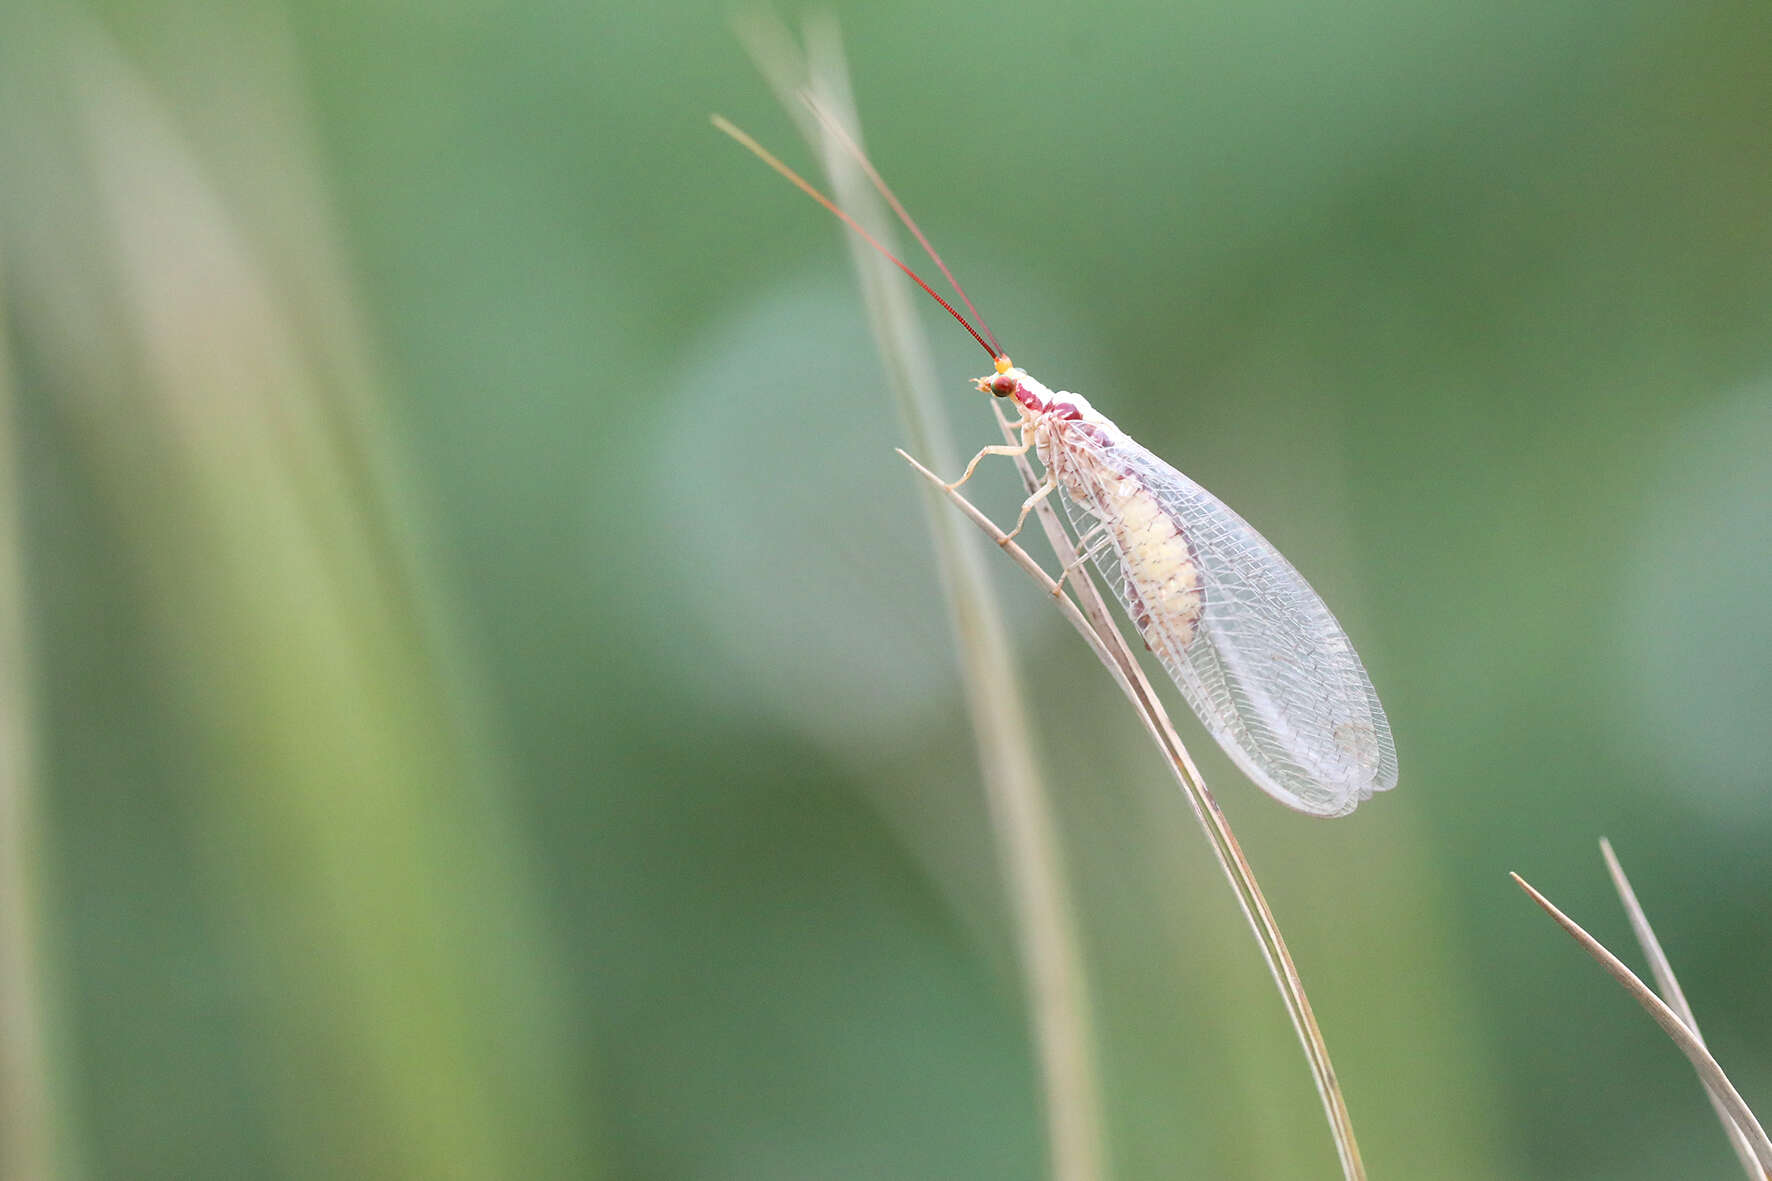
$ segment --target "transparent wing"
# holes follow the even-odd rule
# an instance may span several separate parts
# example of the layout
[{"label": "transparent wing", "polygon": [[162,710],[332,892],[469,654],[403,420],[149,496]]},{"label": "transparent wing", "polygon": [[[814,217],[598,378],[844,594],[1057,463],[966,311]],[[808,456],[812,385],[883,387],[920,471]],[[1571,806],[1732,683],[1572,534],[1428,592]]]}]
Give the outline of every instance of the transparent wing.
[{"label": "transparent wing", "polygon": [[1116,502],[1105,480],[1141,480],[1184,536],[1197,568],[1204,602],[1192,629],[1176,627],[1156,613],[1139,630],[1213,737],[1259,786],[1290,807],[1319,816],[1345,815],[1373,793],[1394,787],[1398,771],[1392,734],[1376,692],[1350,641],[1321,598],[1287,560],[1236,513],[1190,479],[1116,430],[1066,433],[1058,460],[1078,475],[1062,482],[1068,511],[1081,536],[1106,523],[1091,551],[1093,562],[1135,622],[1141,619],[1151,588],[1140,588],[1141,555],[1125,551],[1139,542],[1114,531],[1108,519]]}]

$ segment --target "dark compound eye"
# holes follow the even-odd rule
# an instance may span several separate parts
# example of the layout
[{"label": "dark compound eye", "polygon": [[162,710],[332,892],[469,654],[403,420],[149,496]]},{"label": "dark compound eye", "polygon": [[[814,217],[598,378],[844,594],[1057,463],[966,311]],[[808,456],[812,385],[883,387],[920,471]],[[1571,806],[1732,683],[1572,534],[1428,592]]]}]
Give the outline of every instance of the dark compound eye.
[{"label": "dark compound eye", "polygon": [[1014,393],[1017,384],[1014,379],[1006,375],[997,375],[991,383],[991,392],[998,397],[1007,397]]}]

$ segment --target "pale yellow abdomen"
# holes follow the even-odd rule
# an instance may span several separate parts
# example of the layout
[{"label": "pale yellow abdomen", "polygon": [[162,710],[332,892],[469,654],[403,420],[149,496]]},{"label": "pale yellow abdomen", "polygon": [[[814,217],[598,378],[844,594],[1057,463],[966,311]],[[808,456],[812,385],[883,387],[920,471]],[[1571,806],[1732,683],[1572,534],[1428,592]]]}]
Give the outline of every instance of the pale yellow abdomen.
[{"label": "pale yellow abdomen", "polygon": [[1109,471],[1099,458],[1084,448],[1067,446],[1066,428],[1093,435],[1093,424],[1043,423],[1035,439],[1038,456],[1078,505],[1087,507],[1113,539],[1126,589],[1129,611],[1142,637],[1153,650],[1171,649],[1175,659],[1194,637],[1203,610],[1204,596],[1197,562],[1179,525],[1143,481],[1131,475]]},{"label": "pale yellow abdomen", "polygon": [[1142,610],[1135,621],[1140,631],[1154,647],[1158,636],[1179,648],[1191,641],[1204,605],[1198,567],[1180,527],[1142,483],[1130,478],[1106,480],[1103,492],[1110,514],[1104,523],[1111,530],[1120,553],[1123,573]]}]

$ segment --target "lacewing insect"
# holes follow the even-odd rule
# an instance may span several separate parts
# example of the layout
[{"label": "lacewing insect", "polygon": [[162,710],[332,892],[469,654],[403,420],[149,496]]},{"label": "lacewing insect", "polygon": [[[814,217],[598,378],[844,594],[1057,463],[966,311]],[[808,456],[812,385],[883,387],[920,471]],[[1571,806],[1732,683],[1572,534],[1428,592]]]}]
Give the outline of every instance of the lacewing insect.
[{"label": "lacewing insect", "polygon": [[1022,506],[1012,538],[1039,501],[1058,492],[1077,536],[1077,548],[1108,583],[1139,633],[1213,737],[1255,783],[1288,807],[1325,818],[1347,814],[1370,795],[1396,786],[1397,766],[1392,734],[1374,687],[1346,634],[1322,600],[1278,550],[1222,502],[1138,443],[1076,393],[1052,390],[1010,361],[952,274],[859,147],[831,117],[809,102],[815,114],[852,157],[945,276],[978,328],[837,205],[735,126],[717,115],[713,123],[829,210],[897,266],[960,323],[993,359],[993,372],[972,381],[979,391],[1010,400],[1018,412],[1019,444],[983,447],[949,488],[965,483],[985,456],[1035,453],[1045,479]]}]

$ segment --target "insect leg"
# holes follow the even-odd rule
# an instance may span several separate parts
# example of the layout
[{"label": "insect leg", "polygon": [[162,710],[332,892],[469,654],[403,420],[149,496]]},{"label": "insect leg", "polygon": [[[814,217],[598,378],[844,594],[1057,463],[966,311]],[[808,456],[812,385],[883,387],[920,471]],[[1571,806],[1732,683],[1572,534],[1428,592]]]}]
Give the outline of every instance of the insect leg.
[{"label": "insect leg", "polygon": [[1086,559],[1092,559],[1112,542],[1112,533],[1105,522],[1098,524],[1080,536],[1078,543],[1079,562]]},{"label": "insect leg", "polygon": [[955,490],[970,479],[978,463],[988,455],[1023,455],[1032,448],[1032,439],[1024,435],[1022,443],[1018,445],[994,445],[983,448],[970,461],[961,477],[945,486],[950,491]]},{"label": "insect leg", "polygon": [[1111,533],[1103,522],[1095,526],[1080,537],[1078,546],[1079,556],[1073,561],[1064,566],[1051,591],[1055,598],[1062,594],[1064,584],[1069,577],[1082,567],[1112,540]]},{"label": "insect leg", "polygon": [[1048,473],[1045,480],[1023,503],[1015,526],[999,543],[1005,545],[1021,531],[1030,512],[1039,502],[1049,496],[1057,487],[1056,478]]}]

